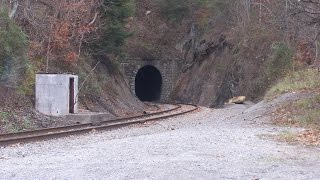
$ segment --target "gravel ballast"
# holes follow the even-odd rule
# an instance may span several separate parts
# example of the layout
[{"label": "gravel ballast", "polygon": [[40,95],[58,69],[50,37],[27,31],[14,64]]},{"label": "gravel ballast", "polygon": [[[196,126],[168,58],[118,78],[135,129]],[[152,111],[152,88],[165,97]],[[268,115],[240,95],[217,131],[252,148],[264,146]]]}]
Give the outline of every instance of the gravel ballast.
[{"label": "gravel ballast", "polygon": [[261,115],[257,114],[258,110],[252,111],[245,105],[232,105],[223,109],[212,109],[202,108],[197,112],[191,114],[156,122],[148,122],[144,124],[136,125],[110,131],[94,132],[90,134],[8,147],[0,149],[0,179],[320,179],[320,149],[316,147],[305,147],[301,145],[290,145],[286,143],[274,141],[270,136],[286,131],[299,131],[299,129],[292,129],[284,127],[277,127],[268,122],[268,118],[261,118]]}]

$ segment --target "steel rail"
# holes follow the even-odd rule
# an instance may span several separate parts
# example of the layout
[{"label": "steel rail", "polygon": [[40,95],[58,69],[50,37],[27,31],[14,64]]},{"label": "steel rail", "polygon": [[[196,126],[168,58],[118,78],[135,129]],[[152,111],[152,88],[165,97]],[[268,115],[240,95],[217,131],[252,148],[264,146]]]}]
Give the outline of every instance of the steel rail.
[{"label": "steel rail", "polygon": [[[32,135],[36,133],[48,133],[49,131],[53,133],[53,132],[66,131],[76,129],[85,128],[94,126],[94,125],[91,121],[91,123],[78,124],[72,125],[55,127],[51,128],[46,128],[30,131],[26,131],[14,133],[0,134],[0,143],[2,139],[4,139],[11,138],[15,136],[27,136]],[[175,105],[174,107],[163,111],[160,111],[148,114],[138,115],[136,116],[126,117],[114,119],[99,122],[99,124],[104,124],[110,122],[116,122],[128,120],[132,119],[148,117],[170,112],[178,109],[182,106],[180,105]]]},{"label": "steel rail", "polygon": [[193,108],[183,111],[177,113],[154,117],[152,116],[160,115],[173,112],[182,108],[182,105],[176,105],[175,107],[168,110],[158,112],[145,115],[115,119],[101,122],[97,125],[93,125],[92,123],[82,124],[78,125],[43,129],[39,130],[22,132],[18,133],[2,134],[0,136],[0,146],[5,146],[20,143],[24,143],[37,141],[50,139],[69,136],[74,135],[78,135],[88,133],[94,130],[109,130],[134,124],[150,121],[155,121],[177,116],[185,114],[196,110],[199,108],[198,106],[190,105]]}]

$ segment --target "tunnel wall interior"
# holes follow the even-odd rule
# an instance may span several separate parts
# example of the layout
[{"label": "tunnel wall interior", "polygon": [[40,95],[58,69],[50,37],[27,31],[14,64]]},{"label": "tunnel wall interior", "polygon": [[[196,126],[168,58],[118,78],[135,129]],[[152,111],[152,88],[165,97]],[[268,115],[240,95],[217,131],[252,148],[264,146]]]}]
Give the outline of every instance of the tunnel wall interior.
[{"label": "tunnel wall interior", "polygon": [[138,98],[142,101],[159,101],[161,96],[162,86],[162,76],[159,70],[153,66],[150,65],[146,65],[139,70],[135,78],[135,93]]}]

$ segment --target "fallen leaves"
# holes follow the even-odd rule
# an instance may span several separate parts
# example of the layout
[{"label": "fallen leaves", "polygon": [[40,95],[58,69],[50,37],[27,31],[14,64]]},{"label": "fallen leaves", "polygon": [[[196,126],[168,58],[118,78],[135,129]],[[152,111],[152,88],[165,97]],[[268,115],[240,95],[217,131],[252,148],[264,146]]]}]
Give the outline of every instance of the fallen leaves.
[{"label": "fallen leaves", "polygon": [[307,130],[297,135],[296,140],[300,142],[302,142],[307,145],[318,146],[320,145],[320,132],[315,130]]}]

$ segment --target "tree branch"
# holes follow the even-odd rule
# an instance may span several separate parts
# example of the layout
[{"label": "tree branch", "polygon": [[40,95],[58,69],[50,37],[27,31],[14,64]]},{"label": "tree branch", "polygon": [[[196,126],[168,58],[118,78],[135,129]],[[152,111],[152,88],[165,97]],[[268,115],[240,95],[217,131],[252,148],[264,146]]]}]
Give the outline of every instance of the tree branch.
[{"label": "tree branch", "polygon": [[14,0],[13,3],[13,7],[10,13],[9,14],[9,18],[12,19],[16,13],[17,10],[19,5],[18,0]]}]

